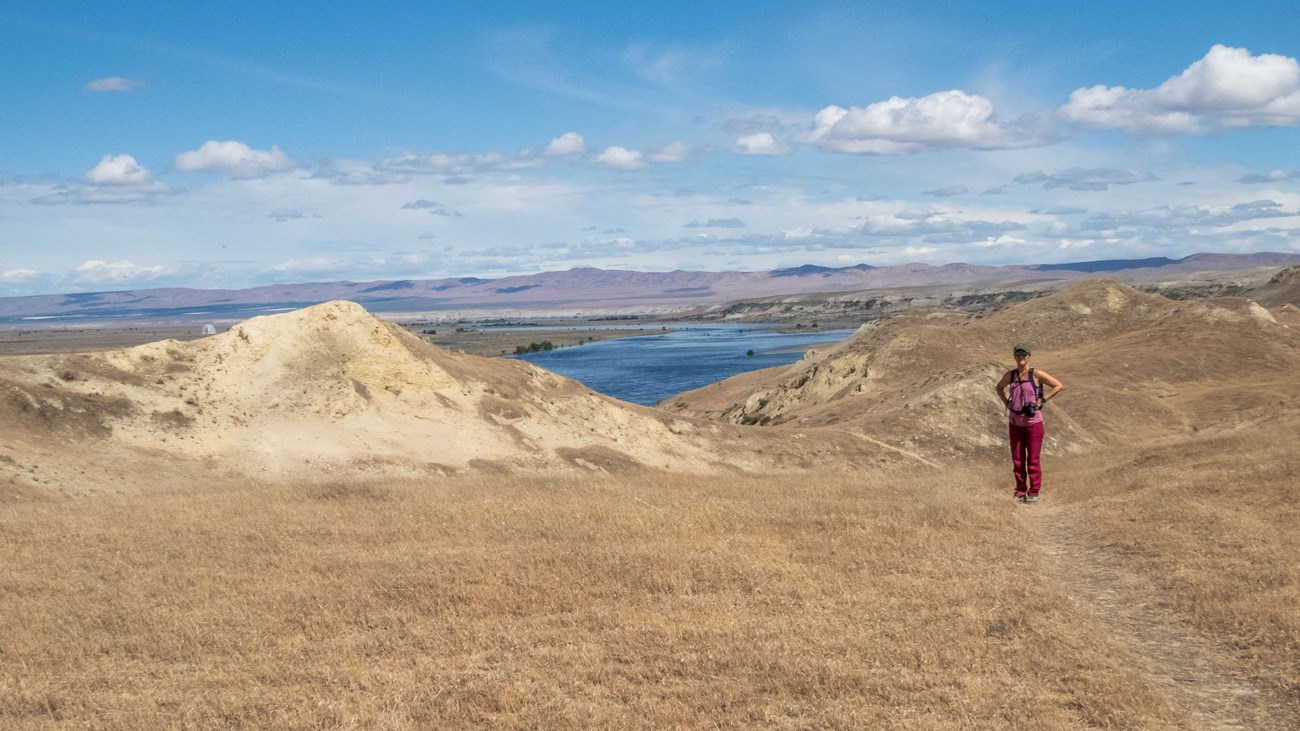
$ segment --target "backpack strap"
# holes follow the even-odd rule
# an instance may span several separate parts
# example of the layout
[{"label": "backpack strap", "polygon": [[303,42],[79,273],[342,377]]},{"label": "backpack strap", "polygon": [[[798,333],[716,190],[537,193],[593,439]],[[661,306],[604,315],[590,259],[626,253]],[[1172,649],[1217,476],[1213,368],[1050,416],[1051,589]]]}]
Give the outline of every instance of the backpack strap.
[{"label": "backpack strap", "polygon": [[1034,384],[1037,397],[1040,401],[1043,399],[1043,385],[1035,380],[1035,369],[1031,368],[1029,371],[1029,381]]}]

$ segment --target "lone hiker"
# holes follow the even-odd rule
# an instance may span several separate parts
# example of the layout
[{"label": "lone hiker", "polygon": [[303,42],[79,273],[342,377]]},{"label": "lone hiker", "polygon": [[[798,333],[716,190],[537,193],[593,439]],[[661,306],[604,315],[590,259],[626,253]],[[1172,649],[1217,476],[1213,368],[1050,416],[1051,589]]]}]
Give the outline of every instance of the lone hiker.
[{"label": "lone hiker", "polygon": [[[1015,484],[1015,499],[1022,503],[1037,503],[1042,481],[1042,472],[1040,464],[1040,450],[1044,435],[1042,407],[1062,390],[1063,385],[1058,380],[1042,370],[1030,367],[1031,348],[1026,343],[1017,343],[1012,351],[1017,367],[1003,375],[996,387],[996,391],[1008,410],[1009,420],[1009,435]],[[1044,384],[1050,389],[1044,393]],[[1004,393],[1009,388],[1010,394]]]}]

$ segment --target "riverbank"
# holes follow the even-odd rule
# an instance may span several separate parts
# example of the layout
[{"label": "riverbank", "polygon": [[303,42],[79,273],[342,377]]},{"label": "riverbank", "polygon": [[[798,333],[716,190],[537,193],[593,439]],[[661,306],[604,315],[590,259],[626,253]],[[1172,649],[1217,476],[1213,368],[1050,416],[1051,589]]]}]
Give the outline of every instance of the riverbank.
[{"label": "riverbank", "polygon": [[513,329],[478,329],[461,326],[447,326],[409,327],[413,332],[433,344],[446,349],[464,352],[468,354],[489,357],[539,352],[568,347],[604,340],[660,334],[666,331],[662,326],[612,329],[594,329],[590,326],[575,325],[571,328],[540,327]]}]

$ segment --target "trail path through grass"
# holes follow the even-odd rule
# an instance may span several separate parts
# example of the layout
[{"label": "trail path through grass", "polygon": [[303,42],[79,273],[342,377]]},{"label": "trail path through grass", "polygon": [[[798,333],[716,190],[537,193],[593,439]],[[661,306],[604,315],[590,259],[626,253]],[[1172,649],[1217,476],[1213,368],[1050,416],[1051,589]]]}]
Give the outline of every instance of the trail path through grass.
[{"label": "trail path through grass", "polygon": [[1086,610],[1092,613],[1145,662],[1145,668],[1158,687],[1165,688],[1172,703],[1206,729],[1243,729],[1256,730],[1300,728],[1300,712],[1286,700],[1236,669],[1228,654],[1211,643],[1177,617],[1121,580],[1121,564],[1141,560],[1135,556],[1126,556],[1089,533],[1087,519],[1068,509],[1040,505],[1021,508],[1020,512],[1038,534],[1044,558],[1069,595]]}]

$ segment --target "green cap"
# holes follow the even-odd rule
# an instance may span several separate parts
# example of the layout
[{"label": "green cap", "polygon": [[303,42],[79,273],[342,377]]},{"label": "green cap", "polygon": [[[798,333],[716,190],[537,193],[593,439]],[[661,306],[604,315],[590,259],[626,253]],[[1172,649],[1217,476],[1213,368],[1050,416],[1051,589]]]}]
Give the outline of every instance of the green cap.
[{"label": "green cap", "polygon": [[1023,351],[1027,354],[1031,354],[1032,350],[1028,344],[1022,342],[1015,345],[1013,349],[1013,354],[1017,352]]}]

